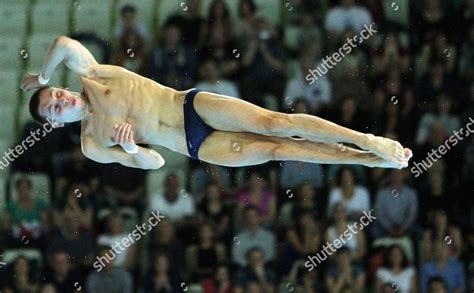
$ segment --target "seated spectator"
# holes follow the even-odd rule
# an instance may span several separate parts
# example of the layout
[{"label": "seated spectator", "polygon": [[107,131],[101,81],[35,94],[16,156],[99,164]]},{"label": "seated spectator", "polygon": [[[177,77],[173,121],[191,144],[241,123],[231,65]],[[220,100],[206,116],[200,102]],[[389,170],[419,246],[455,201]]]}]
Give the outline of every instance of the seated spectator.
[{"label": "seated spectator", "polygon": [[145,72],[146,57],[147,58],[145,49],[145,39],[138,34],[138,33],[134,31],[126,30],[122,36],[119,40],[114,53],[112,57],[111,64],[123,67],[133,72],[140,74]]},{"label": "seated spectator", "polygon": [[259,20],[257,16],[257,7],[254,0],[240,0],[238,10],[239,8],[239,17],[234,24],[232,34],[232,38],[235,39],[236,43],[241,44],[244,48],[257,33],[257,24]]},{"label": "seated spectator", "polygon": [[206,190],[207,185],[212,181],[217,182],[222,189],[228,192],[231,192],[231,174],[229,168],[208,163],[203,162],[191,171],[190,181],[191,189],[192,194],[195,196],[195,200],[198,202],[202,199]]},{"label": "seated spectator", "polygon": [[332,102],[332,84],[327,75],[317,76],[317,80],[315,77],[308,76],[308,72],[311,72],[318,67],[322,57],[322,45],[314,40],[308,40],[303,47],[302,52],[293,76],[287,82],[284,94],[285,97],[291,97],[290,101],[285,101],[282,105],[284,109],[288,109],[293,106],[296,101],[295,97],[303,97],[305,101],[309,104],[309,113],[319,114],[323,112],[327,106]]},{"label": "seated spectator", "polygon": [[358,32],[362,31],[365,25],[369,26],[372,22],[372,17],[369,11],[365,7],[358,5],[356,5],[354,0],[340,0],[339,5],[335,6],[328,11],[325,18],[324,23],[324,27],[328,32],[332,39],[339,35],[348,29]]},{"label": "seated spectator", "polygon": [[102,197],[109,201],[109,206],[113,207],[122,206],[132,207],[136,210],[138,214],[142,213],[145,204],[144,199],[144,187],[146,170],[144,170],[133,168],[129,168],[116,163],[111,164],[100,164],[100,172],[99,181],[103,195]]},{"label": "seated spectator", "polygon": [[177,273],[173,269],[170,265],[170,259],[167,255],[163,254],[158,254],[154,259],[153,263],[152,268],[146,275],[142,286],[145,293],[158,292],[181,292],[183,288],[182,289],[181,283],[181,279]]},{"label": "seated spectator", "polygon": [[[281,220],[284,226],[288,227],[295,226],[299,218],[300,214],[304,211],[310,211],[314,219],[320,219],[322,214],[319,205],[316,191],[311,185],[310,183],[305,183],[297,187],[296,192],[296,200],[291,200],[282,205],[280,210],[280,214]],[[291,196],[291,193],[286,194]]]},{"label": "seated spectator", "polygon": [[273,292],[275,289],[276,276],[273,270],[265,260],[265,253],[262,249],[258,247],[254,247],[247,252],[247,260],[245,268],[240,268],[236,278],[236,284],[237,288],[246,292]]},{"label": "seated spectator", "polygon": [[349,249],[343,246],[336,253],[336,263],[334,267],[330,268],[326,274],[325,282],[328,292],[333,293],[341,292],[342,289],[346,287],[352,288],[353,292],[362,292],[365,287],[365,275],[363,270],[358,267],[351,264],[351,260],[350,253]]},{"label": "seated spectator", "polygon": [[136,34],[145,42],[149,36],[148,28],[143,24],[136,21],[136,16],[137,12],[135,6],[127,4],[120,8],[120,20],[114,29],[114,38],[117,45],[123,37],[128,33],[125,32],[132,32]]},{"label": "seated spectator", "polygon": [[446,5],[450,2],[446,2],[439,0],[423,0],[425,1],[413,2],[417,4],[413,6],[414,10],[412,14],[412,22],[417,24],[417,29],[415,35],[420,42],[424,42],[431,39],[435,36],[436,32],[443,31],[446,27],[450,27],[451,24],[450,19],[451,14],[446,13],[449,9]]},{"label": "seated spectator", "polygon": [[[349,224],[347,213],[344,206],[341,202],[334,205],[332,212],[331,217],[332,222],[327,229],[325,233],[325,241],[333,244],[335,240],[340,238],[348,228]],[[351,259],[353,262],[358,261],[362,261],[366,253],[366,243],[364,230],[361,230],[356,233],[352,235],[353,237],[348,237],[345,241],[344,246],[348,248],[350,252]]]},{"label": "seated spectator", "polygon": [[[132,276],[126,271],[116,266],[110,264],[106,264],[102,269],[98,271],[94,270],[88,275],[86,282],[86,291],[91,293],[108,292],[118,292],[129,293],[133,292],[133,283]],[[106,254],[113,249],[109,246],[102,246],[98,248],[97,257],[107,257]]]},{"label": "seated spectator", "polygon": [[386,36],[386,41],[381,43],[379,47],[375,49],[375,53],[372,60],[373,60],[374,70],[373,75],[383,75],[391,65],[398,65],[400,69],[404,73],[408,71],[410,63],[409,44],[403,44],[398,38],[403,34],[399,34],[395,31],[389,31]]},{"label": "seated spectator", "polygon": [[418,210],[418,205],[417,192],[405,184],[406,172],[403,170],[393,169],[390,174],[390,185],[381,190],[377,193],[375,207],[375,215],[378,216],[372,227],[373,228],[374,238],[386,236],[397,237],[405,236],[411,232],[415,232],[415,223]]},{"label": "seated spectator", "polygon": [[452,101],[450,97],[441,95],[436,98],[436,112],[434,113],[429,112],[423,115],[418,125],[418,129],[416,137],[416,143],[419,145],[423,145],[427,141],[428,133],[432,125],[437,121],[442,123],[447,134],[452,134],[456,130],[460,128],[460,118],[451,112],[452,108]]},{"label": "seated spectator", "polygon": [[38,240],[41,236],[48,225],[47,216],[47,204],[42,199],[33,197],[32,192],[32,182],[26,178],[20,178],[16,183],[17,195],[17,199],[6,204],[4,211],[2,224],[6,230],[11,229],[11,234],[14,239],[23,239],[23,237],[33,240]]},{"label": "seated spectator", "polygon": [[29,260],[24,256],[18,256],[15,260],[12,265],[12,272],[9,276],[9,278],[7,281],[7,285],[2,289],[6,291],[11,290],[11,292],[37,292],[39,285],[32,270]]},{"label": "seated spectator", "polygon": [[383,267],[379,268],[376,273],[376,278],[375,293],[383,293],[383,285],[388,283],[392,285],[392,287],[397,288],[402,293],[416,292],[417,283],[416,278],[416,270],[410,265],[408,259],[399,245],[394,245],[386,249],[383,263]]},{"label": "seated spectator", "polygon": [[218,292],[223,293],[231,293],[235,292],[236,288],[234,286],[232,279],[230,275],[229,268],[225,265],[220,264],[214,271],[213,276],[205,280],[203,284],[203,289],[204,293],[214,293]]},{"label": "seated spectator", "polygon": [[458,227],[450,223],[449,219],[445,211],[442,208],[432,211],[432,217],[429,221],[429,226],[423,233],[423,237],[420,246],[420,250],[421,264],[432,259],[434,250],[433,248],[435,243],[439,241],[449,241],[449,250],[448,257],[458,258],[460,256],[463,245],[462,244],[462,236]]},{"label": "seated spectator", "polygon": [[[421,53],[418,59],[417,66],[417,74],[422,77],[428,70],[428,65],[431,60],[439,60],[444,63],[445,72],[449,74],[453,73],[454,69],[455,62],[457,59],[457,55],[456,48],[452,44],[448,43],[446,34],[442,31],[438,31],[432,38],[429,42],[424,43]],[[447,53],[449,53],[449,58],[446,58]]]},{"label": "seated spectator", "polygon": [[73,213],[80,223],[80,228],[90,229],[92,225],[93,221],[93,215],[94,211],[92,206],[92,202],[89,200],[88,196],[85,192],[86,188],[83,187],[88,185],[78,184],[71,184],[64,189],[65,193],[60,199],[56,199],[55,204],[53,210],[53,221],[55,226],[59,226],[62,221],[62,215],[64,210],[68,209]]},{"label": "seated spectator", "polygon": [[200,16],[201,0],[191,0],[187,2],[187,9],[180,13],[170,16],[166,21],[166,23],[178,26],[178,27],[182,34],[182,41],[192,48],[198,48],[202,43],[204,36],[205,31],[204,26],[204,19]]},{"label": "seated spectator", "polygon": [[62,250],[57,250],[52,253],[48,258],[47,262],[48,266],[46,273],[43,279],[43,292],[47,284],[56,292],[72,292],[77,289],[77,285],[74,286],[76,282],[81,283],[82,277],[77,270],[75,270],[68,256],[66,251]]},{"label": "seated spectator", "polygon": [[214,236],[214,228],[210,223],[201,224],[199,231],[199,242],[195,245],[188,247],[186,253],[187,270],[190,274],[192,282],[200,282],[212,276],[212,275],[218,264],[223,262],[225,260],[226,252],[225,246],[218,240]]},{"label": "seated spectator", "polygon": [[259,19],[256,24],[257,30],[248,42],[249,44],[242,49],[241,64],[243,71],[242,87],[241,87],[243,99],[263,106],[261,98],[264,94],[271,94],[275,96],[282,96],[284,81],[284,76],[286,69],[286,55],[280,43],[279,37],[275,28],[271,23],[263,19]]},{"label": "seated spectator", "polygon": [[159,210],[161,214],[168,218],[172,221],[177,223],[178,225],[185,220],[185,218],[195,215],[195,204],[193,198],[185,190],[180,188],[180,181],[176,174],[171,174],[166,177],[164,184],[164,192],[160,194],[156,194],[152,195],[149,205],[149,210]]},{"label": "seated spectator", "polygon": [[[107,227],[106,231],[98,236],[97,241],[98,246],[111,246],[115,243],[118,243],[122,241],[122,239],[127,238],[128,234],[123,231],[123,219],[121,215],[117,212],[113,212],[108,216],[107,221]],[[112,262],[112,265],[119,267],[125,270],[129,270],[133,269],[137,258],[136,254],[136,245],[131,245],[127,247],[123,246],[124,249],[119,251],[116,256]]]},{"label": "seated spectator", "polygon": [[342,169],[341,168],[338,178],[339,178],[338,187],[334,188],[330,191],[326,215],[331,215],[334,206],[339,202],[343,204],[346,209],[350,219],[356,219],[365,211],[370,211],[370,196],[368,190],[363,186],[357,184],[353,171],[347,167]]},{"label": "seated spectator", "polygon": [[442,277],[431,277],[429,280],[428,284],[428,288],[427,292],[432,293],[448,293],[448,288],[446,283]]},{"label": "seated spectator", "polygon": [[[310,271],[305,267],[303,259],[299,261],[295,262],[292,268],[288,277],[288,282],[293,285],[296,292],[324,292],[325,288],[324,286],[324,282],[321,280],[319,268],[314,269]],[[287,290],[289,289],[287,283],[284,288]],[[305,291],[299,291],[303,289]]]},{"label": "seated spectator", "polygon": [[266,225],[271,225],[276,217],[276,195],[271,191],[267,187],[266,181],[263,177],[261,173],[258,169],[252,169],[250,172],[248,181],[245,189],[237,194],[238,199],[239,203],[239,209],[242,209],[247,206],[252,205],[257,206],[259,211],[262,223]]},{"label": "seated spectator", "polygon": [[203,62],[200,68],[200,77],[205,80],[197,83],[195,87],[201,90],[217,94],[238,98],[240,98],[240,94],[236,85],[234,82],[221,78],[220,71],[215,61],[211,60],[208,60]]},{"label": "seated spectator", "polygon": [[92,237],[91,230],[84,228],[80,229],[80,222],[77,221],[76,214],[70,209],[65,209],[62,213],[62,220],[56,228],[52,232],[48,239],[48,246],[47,253],[50,254],[57,250],[66,251],[72,263],[77,266],[89,266],[93,263],[94,246],[94,242]]},{"label": "seated spectator", "polygon": [[287,274],[295,262],[303,259],[308,255],[315,255],[321,248],[322,236],[320,224],[313,218],[311,211],[301,211],[296,221],[296,225],[288,230],[287,234],[288,244],[282,257],[284,265],[283,273]]},{"label": "seated spectator", "polygon": [[226,204],[222,199],[220,190],[219,185],[215,182],[211,182],[207,187],[203,200],[199,203],[197,211],[198,220],[201,224],[209,220],[215,227],[215,231],[217,239],[225,240],[227,241],[231,240],[231,216],[232,212],[231,207]]},{"label": "seated spectator", "polygon": [[465,292],[466,288],[466,284],[464,268],[461,262],[455,258],[449,258],[449,248],[447,243],[443,240],[439,240],[434,243],[434,259],[422,265],[420,275],[420,288],[421,292],[427,292],[428,284],[430,279],[437,276],[441,277],[446,283],[449,292],[458,293]]},{"label": "seated spectator", "polygon": [[182,43],[181,32],[177,24],[167,23],[162,29],[164,34],[158,39],[156,47],[151,51],[149,63],[148,74],[150,78],[163,85],[171,87],[178,90],[186,90],[192,87],[194,80],[196,65],[195,55],[187,45],[188,44]]},{"label": "seated spectator", "polygon": [[98,177],[96,165],[97,163],[88,159],[83,155],[81,147],[77,146],[72,149],[67,157],[63,160],[61,162],[58,172],[58,177],[56,183],[56,194],[62,195],[67,191],[63,190],[71,184],[76,183],[84,184],[81,191],[87,193],[91,193],[97,190],[98,184]]},{"label": "seated spectator", "polygon": [[260,248],[261,250],[265,252],[264,257],[265,263],[273,260],[275,256],[275,248],[276,242],[274,234],[261,226],[261,220],[257,206],[250,205],[245,208],[243,212],[245,219],[245,227],[234,239],[232,250],[232,258],[234,262],[242,267],[246,266],[246,256],[249,250],[256,247]]},{"label": "seated spectator", "polygon": [[176,237],[176,229],[173,224],[168,218],[165,218],[160,221],[159,229],[152,230],[151,239],[149,247],[149,252],[153,255],[162,254],[167,256],[173,260],[173,267],[178,271],[181,267],[183,262],[184,256],[184,250],[181,238]]}]

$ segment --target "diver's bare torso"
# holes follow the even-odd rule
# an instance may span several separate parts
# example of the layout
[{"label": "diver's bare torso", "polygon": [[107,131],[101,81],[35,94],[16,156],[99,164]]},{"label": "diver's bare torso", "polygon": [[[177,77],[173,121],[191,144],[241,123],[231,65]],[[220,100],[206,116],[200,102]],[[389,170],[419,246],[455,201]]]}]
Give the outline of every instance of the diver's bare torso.
[{"label": "diver's bare torso", "polygon": [[89,100],[90,112],[82,122],[83,134],[90,134],[96,142],[106,147],[116,145],[112,138],[114,125],[126,122],[133,125],[134,139],[137,144],[150,144],[161,145],[179,153],[187,154],[184,126],[183,109],[183,102],[186,92],[178,91],[161,85],[151,80],[138,75],[121,67],[106,65],[97,65],[91,77],[81,77],[84,93]]}]

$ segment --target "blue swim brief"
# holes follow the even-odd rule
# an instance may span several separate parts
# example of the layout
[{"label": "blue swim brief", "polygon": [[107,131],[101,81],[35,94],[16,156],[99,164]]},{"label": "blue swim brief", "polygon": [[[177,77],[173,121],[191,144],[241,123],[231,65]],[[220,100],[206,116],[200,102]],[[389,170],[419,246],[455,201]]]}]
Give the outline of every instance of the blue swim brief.
[{"label": "blue swim brief", "polygon": [[215,129],[206,124],[199,116],[195,110],[193,105],[194,99],[196,94],[201,91],[197,89],[194,89],[186,94],[183,104],[184,120],[184,124],[186,140],[187,147],[189,155],[194,159],[199,160],[198,153],[200,146],[206,137],[212,133]]}]

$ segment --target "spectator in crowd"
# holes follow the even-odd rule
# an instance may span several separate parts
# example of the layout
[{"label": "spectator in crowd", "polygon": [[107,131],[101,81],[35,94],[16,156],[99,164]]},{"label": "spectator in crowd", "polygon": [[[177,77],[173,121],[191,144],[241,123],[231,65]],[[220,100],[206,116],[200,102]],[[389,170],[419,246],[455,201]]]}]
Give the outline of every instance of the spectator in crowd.
[{"label": "spectator in crowd", "polygon": [[[334,205],[331,215],[332,215],[332,223],[328,227],[325,233],[325,242],[333,243],[337,239],[348,229],[349,222],[346,210],[342,202],[339,202]],[[360,230],[355,234],[351,235],[354,237],[347,238],[344,245],[349,249],[352,262],[362,261],[366,253],[366,239],[364,230]]]},{"label": "spectator in crowd", "polygon": [[136,21],[136,17],[137,13],[135,6],[128,4],[125,5],[120,8],[120,20],[114,29],[114,38],[116,43],[118,44],[122,38],[126,36],[127,33],[132,33],[136,34],[145,42],[149,36],[148,28],[143,24]]},{"label": "spectator in crowd", "polygon": [[12,271],[11,275],[9,276],[8,285],[2,289],[6,291],[11,290],[11,292],[37,292],[39,285],[33,274],[31,266],[29,260],[24,256],[19,255],[15,260],[13,264]]},{"label": "spectator in crowd", "polygon": [[52,253],[48,258],[48,268],[44,277],[43,281],[43,286],[48,284],[57,292],[71,292],[77,290],[77,285],[75,286],[76,282],[82,283],[82,277],[80,273],[74,268],[68,256],[66,251],[62,250],[57,250]]},{"label": "spectator in crowd", "polygon": [[421,292],[426,292],[430,278],[437,276],[442,277],[447,286],[449,292],[458,293],[465,292],[466,288],[465,274],[463,266],[457,258],[449,258],[449,248],[447,243],[443,240],[437,240],[434,244],[434,259],[423,264],[421,268],[420,277],[420,288]]},{"label": "spectator in crowd", "polygon": [[26,178],[20,178],[16,183],[17,195],[17,199],[9,202],[6,206],[2,217],[3,227],[7,230],[11,230],[11,235],[16,239],[21,239],[24,245],[25,243],[24,238],[34,240],[38,240],[42,235],[45,229],[48,225],[47,216],[47,204],[40,198],[34,198],[32,194],[32,182]]},{"label": "spectator in crowd", "polygon": [[199,241],[198,243],[187,248],[186,254],[187,270],[191,275],[191,280],[195,282],[199,282],[211,277],[218,264],[223,262],[225,260],[226,250],[223,244],[215,239],[214,228],[209,222],[204,224],[199,227]]},{"label": "spectator in crowd", "polygon": [[76,217],[76,215],[71,209],[65,209],[62,213],[62,220],[56,228],[52,232],[48,239],[48,253],[52,253],[57,250],[65,251],[74,265],[79,266],[90,266],[93,260],[94,244],[90,229],[80,228],[80,223]]},{"label": "spectator in crowd", "polygon": [[213,181],[219,184],[221,188],[227,192],[231,192],[231,179],[230,172],[229,168],[208,163],[203,162],[191,171],[191,184],[191,192],[195,197],[196,201],[200,201],[203,197],[206,190],[207,185]]},{"label": "spectator in crowd", "polygon": [[[126,271],[116,266],[110,264],[106,264],[100,271],[93,270],[88,276],[86,282],[86,291],[91,293],[108,292],[118,292],[129,293],[133,292],[133,283],[132,276]],[[97,253],[98,257],[107,257],[106,254],[113,249],[109,246],[100,246]]]},{"label": "spectator in crowd", "polygon": [[196,88],[205,91],[237,98],[241,98],[237,87],[235,83],[229,80],[223,79],[220,74],[220,71],[218,67],[216,62],[212,60],[207,60],[202,63],[200,69],[200,76],[204,80],[196,84]]},{"label": "spectator in crowd", "polygon": [[57,200],[52,212],[54,225],[57,226],[63,221],[62,217],[63,213],[66,209],[70,211],[79,222],[79,228],[90,229],[92,228],[93,218],[94,209],[93,209],[91,201],[89,201],[88,196],[82,193],[88,188],[84,188],[85,184],[71,184],[65,188],[65,193],[61,198]]},{"label": "spectator in crowd", "polygon": [[[320,272],[317,268],[311,271],[308,271],[307,267],[305,267],[303,259],[299,261],[295,262],[292,268],[288,277],[288,281],[294,288],[296,292],[301,292],[298,290],[304,290],[304,292],[313,293],[320,292],[324,292],[325,288],[324,282],[320,280]],[[286,282],[284,290],[289,290],[290,288]]]},{"label": "spectator in crowd", "polygon": [[198,48],[202,43],[204,37],[205,31],[205,23],[203,18],[199,15],[202,2],[201,0],[191,0],[186,3],[186,6],[182,6],[184,13],[179,13],[173,15],[167,19],[166,23],[178,26],[179,30],[181,31],[182,37],[183,42],[192,48]]},{"label": "spectator in crowd", "polygon": [[397,286],[391,286],[397,288],[401,292],[405,293],[416,292],[417,287],[416,272],[414,268],[410,265],[408,260],[401,247],[396,245],[393,245],[386,249],[382,267],[377,270],[376,275],[375,293],[379,293],[383,292],[383,284],[394,284]]},{"label": "spectator in crowd", "polygon": [[[120,213],[116,212],[112,212],[107,218],[107,227],[106,232],[98,236],[97,241],[98,246],[111,246],[115,243],[118,243],[122,241],[122,239],[127,238],[128,234],[123,231],[123,219]],[[136,245],[131,245],[127,247],[125,245],[122,250],[116,256],[112,262],[112,265],[119,267],[125,270],[131,270],[134,268],[136,260]]]},{"label": "spectator in crowd", "polygon": [[204,281],[203,286],[204,293],[213,293],[217,292],[224,293],[231,293],[235,292],[236,288],[234,286],[232,279],[230,275],[229,269],[226,265],[220,264],[216,268],[212,277],[209,278]]},{"label": "spectator in crowd", "polygon": [[212,38],[213,34],[217,31],[224,32],[231,32],[234,24],[227,5],[225,1],[221,0],[213,0],[211,4],[209,5],[207,19],[203,27],[203,34],[206,40],[207,41]]},{"label": "spectator in crowd", "polygon": [[178,274],[174,272],[174,271],[170,265],[170,260],[168,256],[164,254],[158,254],[154,259],[153,265],[151,270],[147,274],[145,278],[143,286],[145,293],[158,292],[180,292],[183,288],[181,285],[181,279]]},{"label": "spectator in crowd", "polygon": [[250,173],[246,188],[237,195],[239,203],[239,208],[242,209],[247,206],[252,205],[258,207],[262,223],[266,225],[270,225],[274,221],[276,217],[276,195],[272,191],[268,190],[266,182],[261,172],[257,169],[252,169]]},{"label": "spectator in crowd", "polygon": [[355,292],[363,292],[363,288],[365,287],[365,276],[363,270],[357,266],[351,264],[351,260],[350,253],[349,249],[343,246],[336,253],[336,264],[331,268],[327,271],[325,278],[325,282],[328,292],[332,293],[341,292],[345,287],[349,287]]},{"label": "spectator in crowd", "polygon": [[369,11],[364,7],[356,4],[354,0],[340,0],[338,5],[332,8],[327,12],[326,17],[324,21],[324,26],[334,44],[335,38],[341,34],[348,29],[350,29],[356,32],[359,32],[363,30],[365,25],[369,26],[372,22],[372,17]]},{"label": "spectator in crowd", "polygon": [[[417,63],[418,67],[417,71],[420,76],[424,75],[428,69],[428,65],[431,60],[439,60],[444,63],[444,68],[446,73],[449,74],[453,73],[455,64],[456,56],[456,49],[452,44],[448,43],[446,34],[442,31],[438,31],[434,36],[430,43],[425,43],[422,49],[420,56],[420,62]],[[445,58],[449,56],[449,58]]]},{"label": "spectator in crowd", "polygon": [[[320,219],[322,214],[320,208],[319,200],[316,192],[309,182],[306,182],[296,188],[295,192],[296,196],[296,200],[291,200],[281,206],[280,213],[282,224],[287,227],[295,226],[300,216],[303,211],[309,211],[314,219]],[[288,189],[285,195],[289,197],[293,198],[293,191],[288,192]]]},{"label": "spectator in crowd", "polygon": [[314,219],[311,211],[302,211],[297,220],[296,225],[288,230],[287,234],[288,244],[286,247],[283,257],[284,266],[288,270],[283,274],[287,274],[296,261],[304,259],[305,256],[317,254],[321,247],[321,227]]},{"label": "spectator in crowd", "polygon": [[101,188],[101,192],[105,198],[109,201],[108,206],[113,208],[119,206],[126,206],[133,207],[140,215],[143,210],[145,204],[144,187],[144,183],[146,171],[139,169],[128,168],[117,163],[112,163],[114,164],[100,165],[100,173],[99,180]]},{"label": "spectator in crowd", "polygon": [[184,250],[181,238],[177,237],[176,229],[172,222],[167,218],[165,218],[160,221],[160,225],[159,229],[152,230],[151,240],[149,247],[149,251],[152,255],[156,255],[160,254],[164,255],[173,260],[173,263],[176,270],[180,269],[180,265],[182,264],[184,257]]},{"label": "spectator in crowd", "polygon": [[196,63],[195,56],[192,52],[187,43],[182,43],[181,31],[177,24],[171,22],[166,24],[162,29],[163,33],[159,40],[156,47],[152,51],[150,56],[148,72],[150,78],[160,83],[179,90],[185,90],[191,88],[194,82],[194,78],[196,69]]},{"label": "spectator in crowd", "polygon": [[350,168],[344,168],[340,170],[338,186],[330,191],[326,215],[332,215],[334,206],[339,202],[343,204],[346,209],[350,219],[356,219],[365,211],[369,211],[371,206],[370,203],[370,196],[368,190],[363,186],[358,185],[355,180],[355,176],[353,172]]},{"label": "spectator in crowd", "polygon": [[[459,75],[466,80],[472,80],[474,77],[474,25],[470,24],[467,38],[462,45],[460,52],[459,67]],[[469,2],[474,3],[473,0]]]},{"label": "spectator in crowd", "polygon": [[243,48],[248,45],[248,42],[254,37],[257,32],[257,24],[259,20],[256,14],[257,10],[257,7],[254,0],[239,0],[239,16],[240,18],[236,20],[232,33],[236,43],[240,44]]},{"label": "spectator in crowd", "polygon": [[231,218],[232,210],[230,206],[224,202],[220,189],[220,187],[217,182],[212,182],[208,184],[203,200],[198,204],[197,213],[198,222],[203,223],[207,221],[211,222],[215,228],[216,237],[227,242],[231,240]]},{"label": "spectator in crowd", "polygon": [[118,43],[114,53],[112,56],[111,64],[123,67],[133,72],[141,74],[145,73],[145,66],[147,59],[146,53],[145,42],[144,38],[134,31],[126,30],[123,35],[118,41]]},{"label": "spectator in crowd", "polygon": [[195,216],[195,204],[193,198],[185,190],[180,188],[180,181],[177,175],[173,174],[169,174],[165,179],[163,193],[157,194],[153,194],[148,207],[152,210],[158,210],[166,217],[179,224],[184,221],[186,217]]},{"label": "spectator in crowd", "polygon": [[429,112],[423,115],[420,120],[416,137],[416,143],[419,145],[423,145],[427,140],[428,133],[432,125],[437,121],[441,122],[445,129],[446,133],[451,135],[455,130],[459,130],[460,126],[460,121],[458,116],[451,114],[452,108],[452,100],[447,96],[442,95],[437,97],[436,102],[436,113],[431,113]]},{"label": "spectator in crowd", "polygon": [[274,286],[276,279],[275,273],[269,264],[265,260],[265,251],[258,247],[255,247],[250,249],[247,253],[247,260],[245,268],[240,268],[237,276],[236,287],[241,290],[236,292],[274,292]]},{"label": "spectator in crowd", "polygon": [[[324,183],[323,178],[324,178],[323,169],[320,164],[316,164],[308,163],[297,161],[283,161],[282,164],[280,180],[280,184],[281,188],[286,189],[292,189],[306,182],[310,183],[314,188],[318,189],[322,188]],[[304,110],[300,108],[297,113],[301,113],[300,110]]]},{"label": "spectator in crowd", "polygon": [[379,47],[374,49],[375,51],[373,57],[373,64],[374,66],[372,74],[375,76],[383,75],[387,70],[389,66],[398,65],[401,71],[405,74],[409,69],[410,61],[410,57],[408,44],[402,43],[402,39],[408,38],[409,37],[401,33],[397,33],[396,31],[388,31],[386,37],[386,41],[381,43]]},{"label": "spectator in crowd", "polygon": [[427,292],[432,293],[448,293],[448,290],[447,285],[443,278],[441,277],[431,277],[429,280],[428,284],[428,288]]},{"label": "spectator in crowd", "polygon": [[451,224],[445,211],[441,208],[440,208],[432,211],[432,216],[428,223],[429,223],[428,229],[423,232],[423,237],[420,244],[420,249],[421,263],[432,260],[434,249],[433,249],[436,242],[441,241],[445,241],[449,242],[449,255],[447,256],[457,258],[461,255],[462,240],[462,236],[458,227]]},{"label": "spectator in crowd", "polygon": [[[308,73],[320,66],[322,55],[322,47],[321,43],[312,40],[308,40],[303,46],[302,52],[298,62],[294,69],[294,74],[289,80],[286,85],[284,96],[285,96],[285,103],[282,103],[284,109],[288,109],[294,105],[296,101],[295,97],[303,97],[309,105],[309,113],[317,115],[324,111],[332,101],[332,83],[327,75],[318,76],[317,80],[311,83],[311,79],[307,80]],[[292,98],[287,100],[286,97]]]},{"label": "spectator in crowd", "polygon": [[446,11],[448,2],[437,0],[426,0],[416,3],[422,5],[416,5],[415,7],[414,14],[412,19],[412,23],[416,23],[417,29],[416,35],[421,42],[425,41],[433,38],[436,32],[442,31],[446,28],[450,26],[449,13],[447,16]]},{"label": "spectator in crowd", "polygon": [[65,188],[74,183],[84,184],[81,187],[81,192],[87,193],[91,193],[97,190],[98,184],[98,176],[94,161],[88,159],[83,155],[81,147],[77,146],[72,149],[67,157],[62,160],[58,171],[59,177],[56,183],[56,194],[61,195],[66,192]]},{"label": "spectator in crowd", "polygon": [[261,220],[257,206],[250,205],[245,208],[243,212],[245,219],[245,228],[238,234],[234,237],[234,241],[232,249],[232,258],[235,263],[243,267],[246,265],[246,256],[250,249],[256,247],[260,247],[261,251],[265,252],[264,257],[265,263],[273,260],[275,256],[275,237],[273,233],[261,226]]},{"label": "spectator in crowd", "polygon": [[395,237],[402,237],[411,232],[415,233],[415,223],[418,210],[418,200],[417,192],[405,184],[406,172],[402,170],[395,169],[390,172],[390,185],[381,190],[377,193],[375,205],[375,215],[378,216],[372,227],[373,234],[374,238],[386,236]]},{"label": "spectator in crowd", "polygon": [[283,89],[283,78],[286,68],[286,56],[278,38],[276,30],[272,24],[264,19],[258,19],[256,26],[257,30],[251,37],[248,45],[243,49],[241,58],[241,65],[243,70],[242,93],[244,99],[259,105],[263,105],[261,98],[263,94],[271,94],[275,96],[281,96]]}]

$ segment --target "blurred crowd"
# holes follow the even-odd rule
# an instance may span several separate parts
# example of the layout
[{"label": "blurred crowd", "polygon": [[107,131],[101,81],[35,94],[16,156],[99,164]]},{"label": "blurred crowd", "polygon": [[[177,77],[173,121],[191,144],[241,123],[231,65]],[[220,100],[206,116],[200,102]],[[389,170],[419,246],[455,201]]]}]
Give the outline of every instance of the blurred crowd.
[{"label": "blurred crowd", "polygon": [[[190,159],[186,181],[178,175],[179,169],[164,176],[161,192],[146,189],[147,172],[113,164],[101,165],[86,159],[81,153],[78,124],[53,132],[14,162],[13,171],[47,175],[51,183],[50,192],[33,197],[34,182],[25,175],[10,185],[10,197],[0,216],[0,253],[21,248],[35,248],[41,253],[42,263],[20,253],[11,263],[0,269],[1,292],[74,292],[80,288],[88,292],[338,292],[472,292],[474,288],[474,211],[472,198],[474,173],[474,135],[461,137],[452,148],[415,177],[410,166],[405,170],[371,169],[355,165],[321,165],[290,161],[269,163],[245,168],[226,168]],[[121,66],[177,90],[195,88],[243,99],[269,109],[290,113],[307,113],[328,119],[346,127],[395,139],[414,151],[413,162],[420,162],[474,118],[474,0],[463,0],[388,1],[376,0],[293,0],[284,5],[288,11],[282,23],[273,23],[258,15],[258,6],[251,0],[239,0],[238,18],[233,18],[224,0],[213,0],[206,19],[199,15],[200,0],[191,0],[187,10],[168,18],[153,34],[137,20],[137,11],[132,4],[123,6],[111,40],[103,43],[105,53],[97,61]],[[155,210],[166,217],[142,239],[119,254],[99,273],[91,266],[97,257],[105,255],[115,241],[120,241]],[[376,33],[311,84],[306,77],[326,56],[338,51],[345,42],[374,22]],[[306,261],[340,238],[345,235],[346,243],[310,270]],[[346,235],[347,227],[371,211],[376,220],[365,228]],[[37,127],[31,122],[24,130],[24,137]]]}]

